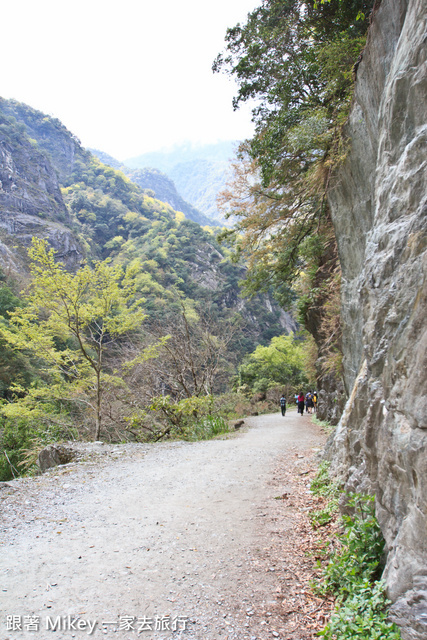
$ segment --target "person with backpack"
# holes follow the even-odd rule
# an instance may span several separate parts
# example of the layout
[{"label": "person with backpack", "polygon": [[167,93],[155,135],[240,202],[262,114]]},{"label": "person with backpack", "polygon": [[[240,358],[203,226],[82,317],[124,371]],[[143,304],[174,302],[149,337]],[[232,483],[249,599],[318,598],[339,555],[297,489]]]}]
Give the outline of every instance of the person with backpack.
[{"label": "person with backpack", "polygon": [[285,416],[286,412],[286,399],[283,393],[280,399],[280,404],[282,416]]},{"label": "person with backpack", "polygon": [[313,396],[311,392],[308,392],[306,395],[306,411],[308,414],[312,414],[313,408],[314,407]]},{"label": "person with backpack", "polygon": [[298,411],[299,414],[304,415],[305,397],[303,393],[304,392],[300,392],[297,399]]}]

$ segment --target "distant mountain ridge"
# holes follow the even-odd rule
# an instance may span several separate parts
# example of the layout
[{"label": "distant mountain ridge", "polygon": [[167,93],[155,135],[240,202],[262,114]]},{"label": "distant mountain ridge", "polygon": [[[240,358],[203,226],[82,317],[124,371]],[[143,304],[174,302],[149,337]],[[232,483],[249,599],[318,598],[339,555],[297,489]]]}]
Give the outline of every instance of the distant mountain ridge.
[{"label": "distant mountain ridge", "polygon": [[97,157],[102,163],[122,172],[132,180],[132,181],[143,189],[152,191],[155,198],[169,204],[174,210],[183,212],[187,218],[202,225],[217,226],[219,222],[206,215],[188,202],[179,194],[172,179],[164,173],[158,169],[148,167],[137,169],[126,166],[116,159],[106,153],[96,149],[90,149],[91,153]]},{"label": "distant mountain ridge", "polygon": [[231,170],[231,163],[239,143],[238,141],[223,141],[214,144],[202,145],[193,145],[189,143],[172,147],[172,148],[144,154],[125,160],[124,164],[132,168],[141,168],[152,167],[164,172],[172,179],[178,191],[185,200],[217,222],[217,224],[225,224],[223,215],[218,211],[216,200],[218,194],[225,186],[230,176]]}]

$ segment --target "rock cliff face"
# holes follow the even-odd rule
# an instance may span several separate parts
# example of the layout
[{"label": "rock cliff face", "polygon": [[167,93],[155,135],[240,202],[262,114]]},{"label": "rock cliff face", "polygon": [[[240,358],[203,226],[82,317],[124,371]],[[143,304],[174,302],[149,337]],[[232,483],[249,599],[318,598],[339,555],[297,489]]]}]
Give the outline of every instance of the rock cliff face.
[{"label": "rock cliff face", "polygon": [[367,490],[376,493],[377,513],[387,544],[388,552],[384,576],[389,594],[394,603],[392,611],[405,639],[419,639],[427,637],[427,357],[426,217],[427,209],[426,103],[427,87],[426,60],[426,13],[424,0],[383,0],[373,19],[367,45],[358,69],[354,103],[348,126],[351,149],[329,196],[337,238],[343,275],[343,338],[345,382],[349,399],[329,451],[336,470],[350,490]]},{"label": "rock cliff face", "polygon": [[31,141],[13,120],[8,119],[4,107],[8,103],[2,100],[0,106],[0,266],[19,272],[26,272],[26,249],[30,245],[32,236],[45,237],[57,252],[60,259],[71,268],[80,262],[83,252],[69,226],[70,219],[60,191],[57,172],[47,154],[42,153],[37,145],[33,145]]}]

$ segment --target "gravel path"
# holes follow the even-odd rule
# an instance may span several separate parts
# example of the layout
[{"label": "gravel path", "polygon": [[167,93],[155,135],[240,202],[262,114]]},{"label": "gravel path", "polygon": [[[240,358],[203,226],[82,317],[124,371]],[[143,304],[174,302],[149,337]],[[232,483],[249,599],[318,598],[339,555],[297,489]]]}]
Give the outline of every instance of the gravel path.
[{"label": "gravel path", "polygon": [[306,418],[289,411],[285,418],[278,414],[248,418],[244,430],[229,437],[196,443],[178,442],[149,445],[83,445],[81,461],[56,468],[37,478],[12,481],[0,493],[2,516],[0,637],[8,640],[33,639],[105,638],[154,640],[168,638],[191,640],[261,640],[282,636],[272,613],[275,603],[274,567],[265,569],[259,559],[269,544],[269,528],[263,526],[269,503],[278,493],[269,480],[280,456],[306,463],[324,443],[324,434]]}]

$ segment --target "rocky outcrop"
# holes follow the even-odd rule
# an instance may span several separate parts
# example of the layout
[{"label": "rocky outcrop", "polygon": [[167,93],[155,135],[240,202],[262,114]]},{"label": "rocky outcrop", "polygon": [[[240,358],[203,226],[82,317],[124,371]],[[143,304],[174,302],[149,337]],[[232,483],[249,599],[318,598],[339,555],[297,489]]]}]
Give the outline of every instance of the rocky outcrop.
[{"label": "rocky outcrop", "polygon": [[344,375],[348,401],[329,452],[337,474],[353,489],[367,488],[376,494],[377,515],[387,543],[388,553],[384,576],[396,620],[403,626],[402,637],[416,639],[427,638],[427,392],[426,317],[427,307],[426,196],[427,192],[426,121],[426,14],[424,0],[383,0],[373,19],[363,58],[358,68],[354,103],[348,125],[351,149],[329,195],[343,275],[342,300]]},{"label": "rocky outcrop", "polygon": [[63,200],[58,180],[58,175],[47,154],[43,152],[9,119],[0,111],[0,174],[0,265],[3,269],[23,272],[27,271],[26,260],[26,250],[29,246],[33,236],[46,238],[57,253],[58,259],[65,263],[67,267],[72,268],[79,264],[83,256],[83,251],[69,226],[70,222],[69,215]]},{"label": "rocky outcrop", "polygon": [[317,417],[319,420],[326,421],[332,425],[337,425],[343,413],[346,397],[343,382],[333,373],[324,374],[318,377],[318,386],[319,384],[318,398]]},{"label": "rocky outcrop", "polygon": [[0,202],[3,211],[14,211],[47,219],[51,219],[69,221],[67,211],[63,201],[56,173],[53,169],[47,157],[34,148],[23,138],[12,143],[5,140],[0,140]]},{"label": "rocky outcrop", "polygon": [[5,117],[18,122],[19,137],[14,136],[14,142],[18,139],[22,141],[25,137],[24,132],[29,139],[37,144],[37,148],[43,150],[49,165],[54,167],[61,181],[64,182],[74,171],[76,161],[84,162],[91,154],[82,147],[79,140],[58,120],[15,100],[6,100],[0,97],[0,111]]}]

